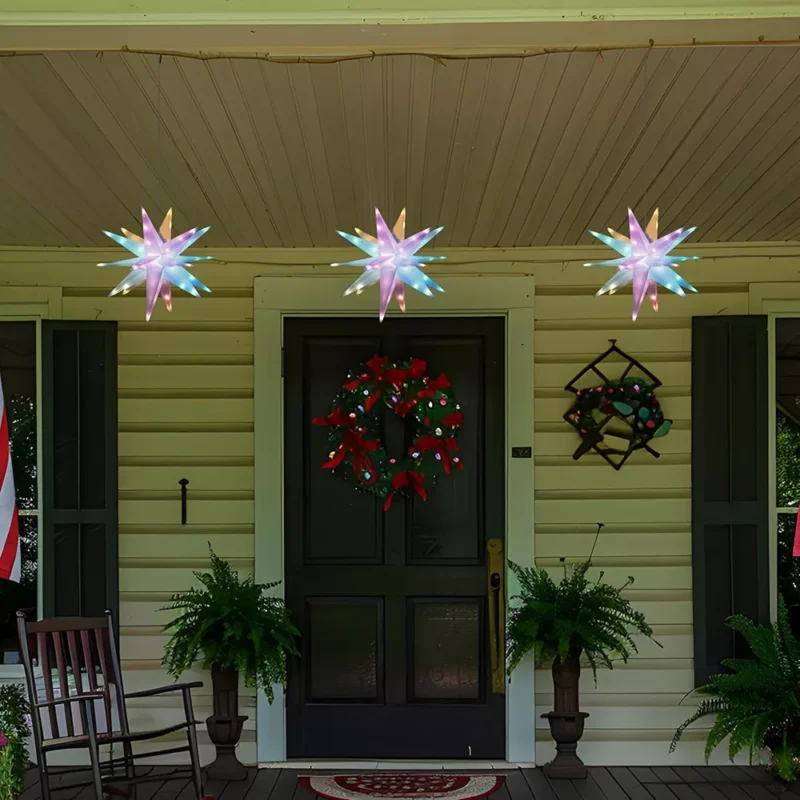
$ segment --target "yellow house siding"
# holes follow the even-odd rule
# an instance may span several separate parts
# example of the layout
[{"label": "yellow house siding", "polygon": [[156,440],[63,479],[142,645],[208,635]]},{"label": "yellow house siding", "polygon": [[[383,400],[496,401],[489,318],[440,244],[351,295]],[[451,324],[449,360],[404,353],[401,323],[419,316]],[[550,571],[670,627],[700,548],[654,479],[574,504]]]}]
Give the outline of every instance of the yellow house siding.
[{"label": "yellow house siding", "polygon": [[[537,436],[535,482],[536,562],[557,576],[561,557],[570,563],[584,559],[591,550],[598,522],[606,523],[595,549],[594,562],[607,580],[622,585],[631,574],[636,580],[628,595],[649,620],[663,649],[647,641],[629,664],[599,674],[596,687],[589,672],[582,679],[582,709],[590,713],[581,750],[588,763],[658,764],[668,761],[668,744],[675,729],[690,713],[680,702],[693,683],[691,536],[691,314],[718,313],[724,308],[747,314],[747,293],[707,290],[692,299],[663,298],[658,316],[645,308],[637,324],[630,322],[631,294],[611,298],[575,297],[566,285],[537,292],[535,414]],[[561,418],[569,404],[563,389],[572,376],[607,347],[609,338],[658,376],[665,386],[658,392],[666,415],[674,420],[673,430],[655,446],[662,454],[658,460],[639,452],[618,473],[593,454],[576,461],[571,458],[578,441]],[[537,715],[552,708],[552,679],[547,671],[537,672]],[[553,748],[545,720],[537,719],[537,762],[552,758]],[[681,762],[698,763],[697,742],[684,745]]]},{"label": "yellow house siding", "polygon": [[[434,270],[445,286],[449,275],[534,274],[537,287],[535,350],[535,549],[537,563],[557,573],[561,556],[573,562],[589,554],[597,521],[606,523],[594,560],[614,583],[637,578],[628,595],[652,622],[663,650],[647,643],[629,664],[599,675],[596,688],[587,673],[582,683],[583,707],[591,713],[581,750],[588,763],[664,764],[673,730],[692,710],[680,701],[692,687],[691,462],[691,315],[748,314],[748,289],[755,280],[774,283],[796,281],[800,246],[747,244],[696,248],[709,257],[684,271],[701,293],[683,300],[665,292],[658,315],[645,308],[637,324],[630,321],[631,295],[596,298],[592,294],[608,273],[579,266],[595,252],[587,248],[452,251],[447,266]],[[172,594],[192,584],[192,570],[206,567],[207,543],[246,573],[254,568],[253,415],[272,412],[253,408],[253,279],[259,274],[307,275],[314,280],[348,280],[323,265],[341,256],[341,251],[219,251],[220,263],[196,270],[215,292],[199,301],[176,293],[173,314],[158,308],[151,323],[143,322],[143,297],[106,298],[119,275],[93,266],[107,255],[93,250],[0,250],[0,306],[9,287],[62,287],[64,318],[119,320],[120,621],[125,678],[130,691],[167,681],[159,663],[165,640],[160,627],[168,617],[159,611]],[[638,453],[619,473],[592,456],[572,461],[577,439],[561,418],[569,403],[562,387],[585,364],[606,348],[610,337],[664,381],[659,395],[675,429],[658,444],[661,459]],[[178,705],[144,701],[136,705],[134,725],[157,725],[171,718]],[[255,707],[252,691],[243,700],[249,719],[240,756],[255,762]],[[702,762],[702,734],[696,731],[673,760],[680,764]],[[551,679],[546,671],[538,672],[536,717],[551,706]],[[201,720],[211,712],[209,674],[198,672],[190,676],[205,680],[195,711]],[[189,478],[188,525],[180,526],[179,479]],[[552,749],[543,721],[538,720],[537,761],[546,761]],[[17,289],[7,294],[15,302],[23,302]],[[204,758],[211,754],[203,731]]]}]

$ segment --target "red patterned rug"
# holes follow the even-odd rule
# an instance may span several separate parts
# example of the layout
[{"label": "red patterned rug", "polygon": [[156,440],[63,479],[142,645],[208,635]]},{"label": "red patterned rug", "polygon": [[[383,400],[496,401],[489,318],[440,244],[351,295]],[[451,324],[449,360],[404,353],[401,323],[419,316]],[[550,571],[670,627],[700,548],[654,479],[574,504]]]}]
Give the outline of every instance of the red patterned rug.
[{"label": "red patterned rug", "polygon": [[362,775],[323,775],[301,776],[297,779],[303,787],[312,794],[332,800],[362,800],[366,797],[387,798],[394,800],[418,800],[422,798],[445,798],[449,800],[474,800],[490,796],[503,786],[506,777],[501,775],[469,775],[442,773],[386,773],[376,772]]}]

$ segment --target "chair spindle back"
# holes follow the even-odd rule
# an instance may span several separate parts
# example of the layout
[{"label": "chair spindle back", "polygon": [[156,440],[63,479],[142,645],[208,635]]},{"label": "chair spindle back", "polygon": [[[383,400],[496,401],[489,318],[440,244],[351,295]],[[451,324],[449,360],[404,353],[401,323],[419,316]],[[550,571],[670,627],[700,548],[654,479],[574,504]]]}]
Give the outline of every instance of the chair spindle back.
[{"label": "chair spindle back", "polygon": [[[93,701],[97,733],[101,735],[115,731],[128,732],[123,688],[111,617],[83,618],[60,617],[30,622],[24,612],[18,612],[18,633],[32,711],[34,734],[40,745],[50,740],[85,735],[80,696],[100,692],[104,698]],[[76,698],[62,704],[46,705],[63,698]]]}]

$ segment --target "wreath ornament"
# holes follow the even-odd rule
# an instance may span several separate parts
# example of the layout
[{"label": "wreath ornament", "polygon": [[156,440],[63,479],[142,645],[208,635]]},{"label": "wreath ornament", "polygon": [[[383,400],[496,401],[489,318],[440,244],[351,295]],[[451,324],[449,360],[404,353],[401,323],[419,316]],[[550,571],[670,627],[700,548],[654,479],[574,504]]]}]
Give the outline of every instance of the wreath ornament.
[{"label": "wreath ornament", "polygon": [[[579,372],[564,389],[574,395],[574,401],[563,417],[581,436],[581,443],[572,455],[576,461],[592,449],[618,471],[635,451],[643,449],[657,459],[661,456],[650,444],[651,440],[666,435],[672,426],[672,420],[666,418],[655,392],[662,384],[655,375],[615,345],[617,341],[612,339],[610,348]],[[622,359],[628,363],[619,379],[609,379],[601,368],[601,363],[610,356]],[[579,383],[591,371],[603,382],[598,385],[579,387]],[[624,443],[624,447],[609,443],[608,438],[614,438]]]},{"label": "wreath ornament", "polygon": [[[346,381],[337,392],[328,416],[313,418],[313,425],[329,428],[328,439],[331,449],[322,467],[347,478],[344,468],[349,467],[357,481],[356,487],[384,499],[384,512],[389,510],[396,495],[427,499],[426,478],[436,479],[463,467],[456,438],[463,424],[463,414],[445,374],[433,380],[427,374],[427,363],[421,359],[393,360],[376,354],[365,363],[348,372]],[[412,443],[405,457],[396,458],[388,455],[381,439],[381,411],[383,407],[412,424]]]}]

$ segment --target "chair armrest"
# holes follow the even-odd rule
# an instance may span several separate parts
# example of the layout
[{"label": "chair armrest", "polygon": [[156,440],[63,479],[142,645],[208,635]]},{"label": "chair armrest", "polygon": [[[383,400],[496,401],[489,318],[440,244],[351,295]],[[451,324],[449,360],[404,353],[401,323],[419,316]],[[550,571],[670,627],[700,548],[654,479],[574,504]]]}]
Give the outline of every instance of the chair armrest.
[{"label": "chair armrest", "polygon": [[167,686],[130,693],[125,693],[125,699],[140,698],[148,697],[168,693],[180,691],[189,691],[198,688],[202,688],[203,682],[177,683]]},{"label": "chair armrest", "polygon": [[31,704],[33,709],[42,709],[70,703],[103,699],[107,696],[101,692],[94,693],[88,693],[72,695],[68,697],[60,698],[48,701],[35,702]]}]

